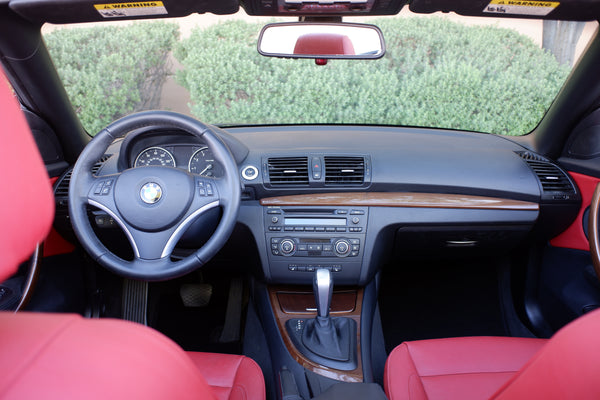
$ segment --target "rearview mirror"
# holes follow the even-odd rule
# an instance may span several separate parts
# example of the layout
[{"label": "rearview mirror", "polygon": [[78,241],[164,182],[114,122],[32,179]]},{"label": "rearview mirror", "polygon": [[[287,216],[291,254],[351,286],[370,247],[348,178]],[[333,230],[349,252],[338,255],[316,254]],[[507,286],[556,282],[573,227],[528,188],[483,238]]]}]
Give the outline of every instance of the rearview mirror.
[{"label": "rearview mirror", "polygon": [[382,31],[375,25],[342,23],[313,23],[297,22],[295,23],[278,23],[266,25],[261,31],[258,41],[258,50],[261,55],[267,56],[291,58],[344,59],[374,59],[381,58],[385,53],[385,46]]}]

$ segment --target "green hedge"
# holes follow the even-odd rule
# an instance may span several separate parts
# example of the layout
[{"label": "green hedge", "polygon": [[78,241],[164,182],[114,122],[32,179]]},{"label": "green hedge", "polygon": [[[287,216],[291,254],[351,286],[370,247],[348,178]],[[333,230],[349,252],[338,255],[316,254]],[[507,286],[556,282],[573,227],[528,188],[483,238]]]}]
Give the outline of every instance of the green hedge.
[{"label": "green hedge", "polygon": [[47,34],[44,38],[52,58],[77,113],[84,126],[91,134],[95,134],[109,123],[122,116],[139,110],[157,107],[161,87],[169,70],[168,56],[179,35],[177,23],[152,22],[120,26],[62,29]]},{"label": "green hedge", "polygon": [[381,124],[442,127],[514,135],[524,134],[534,128],[556,95],[568,73],[568,68],[559,66],[552,55],[541,50],[528,38],[510,30],[493,27],[466,26],[441,18],[395,18],[376,21],[385,34],[388,51],[383,59],[372,61],[330,60],[327,66],[316,66],[312,60],[289,60],[261,57],[255,49],[260,25],[234,21],[194,30],[189,38],[178,42],[178,25],[164,22],[138,23],[126,26],[61,29],[46,35],[45,40],[76,111],[89,133],[95,133],[118,117],[141,109],[156,108],[162,84],[169,69],[168,56],[172,49],[185,68],[178,76],[178,81],[191,92],[191,112],[200,119],[217,124],[337,123]]},{"label": "green hedge", "polygon": [[316,66],[312,60],[290,60],[261,57],[256,50],[256,39],[261,25],[235,21],[194,30],[189,38],[178,43],[175,55],[186,68],[178,74],[179,82],[190,90],[192,100],[191,111],[199,119],[219,124],[335,123],[382,124],[442,127],[520,136],[534,128],[556,95],[568,73],[568,69],[559,65],[552,55],[538,48],[530,39],[511,30],[494,27],[466,26],[441,18],[398,18],[375,21],[386,37],[387,53],[384,58],[374,61],[358,61],[330,60],[327,66]]}]

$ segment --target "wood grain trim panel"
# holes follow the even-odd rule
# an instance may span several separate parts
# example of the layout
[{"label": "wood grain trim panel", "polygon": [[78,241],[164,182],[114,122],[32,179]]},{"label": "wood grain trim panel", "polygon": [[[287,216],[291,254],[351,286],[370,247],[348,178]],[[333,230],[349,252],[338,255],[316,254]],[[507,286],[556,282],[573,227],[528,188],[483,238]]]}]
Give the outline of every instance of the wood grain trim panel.
[{"label": "wood grain trim panel", "polygon": [[[313,315],[316,310],[315,298],[313,293],[284,292],[280,291],[277,294],[278,301],[281,308],[284,313],[306,314]],[[334,316],[339,313],[351,313],[356,308],[356,291],[352,290],[347,291],[336,291],[335,296],[333,296],[331,305],[330,306],[330,313]]]},{"label": "wood grain trim panel", "polygon": [[[288,351],[294,360],[308,370],[320,375],[333,379],[345,382],[363,382],[362,364],[360,342],[360,320],[362,308],[363,295],[364,293],[362,288],[349,290],[339,289],[334,289],[332,300],[332,304],[338,303],[337,295],[342,294],[346,295],[350,292],[355,293],[356,299],[354,310],[351,312],[337,312],[332,316],[339,317],[347,317],[353,319],[357,325],[357,368],[352,371],[345,371],[337,370],[320,365],[309,360],[300,353],[293,344],[290,337],[287,333],[285,324],[289,319],[300,318],[304,319],[316,317],[316,312],[308,313],[294,313],[284,312],[279,302],[279,295],[304,295],[308,294],[312,295],[312,290],[287,287],[269,287],[269,295],[274,315],[276,319],[278,328]],[[341,303],[345,303],[346,299],[339,299]]]},{"label": "wood grain trim panel", "polygon": [[466,195],[396,192],[353,192],[351,193],[335,193],[295,195],[265,198],[260,200],[260,204],[264,206],[368,206],[391,207],[438,208],[467,209],[513,210],[530,211],[538,211],[539,207],[538,203],[498,198]]}]

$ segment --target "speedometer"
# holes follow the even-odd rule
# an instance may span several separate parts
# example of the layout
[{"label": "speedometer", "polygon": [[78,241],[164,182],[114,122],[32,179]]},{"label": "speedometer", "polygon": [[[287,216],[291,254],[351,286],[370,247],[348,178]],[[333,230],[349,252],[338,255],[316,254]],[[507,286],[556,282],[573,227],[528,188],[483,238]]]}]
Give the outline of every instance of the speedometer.
[{"label": "speedometer", "polygon": [[175,167],[175,160],[172,154],[167,150],[161,147],[151,147],[142,151],[137,157],[134,164],[134,167],[153,166],[166,166]]},{"label": "speedometer", "polygon": [[210,150],[206,147],[202,147],[194,152],[189,161],[188,169],[190,173],[198,174],[204,176],[215,176],[217,177],[222,176],[221,166],[216,162],[214,156]]}]

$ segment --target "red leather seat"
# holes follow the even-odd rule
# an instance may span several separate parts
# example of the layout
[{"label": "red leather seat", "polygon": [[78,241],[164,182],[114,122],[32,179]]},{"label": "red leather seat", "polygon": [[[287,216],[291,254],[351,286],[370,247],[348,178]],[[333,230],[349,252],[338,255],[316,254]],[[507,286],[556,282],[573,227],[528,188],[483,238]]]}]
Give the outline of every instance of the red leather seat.
[{"label": "red leather seat", "polygon": [[[265,399],[265,390],[262,372],[255,362],[244,356],[203,353],[187,353],[169,339],[156,331],[141,325],[119,320],[101,319],[93,320],[74,315],[20,313],[16,314],[2,312],[0,316],[0,398],[5,399],[170,399]],[[36,244],[47,235],[53,220],[54,206],[53,196],[46,171],[24,118],[1,70],[0,72],[0,168],[2,172],[3,194],[0,198],[0,218],[3,222],[0,240],[0,283],[15,273],[18,265],[30,255]]]},{"label": "red leather seat", "polygon": [[533,399],[600,399],[600,380],[597,375],[600,370],[600,310],[589,314],[569,324],[549,340],[516,338],[488,337],[453,338],[407,342],[396,347],[389,356],[385,368],[385,391],[390,400],[415,399]]},{"label": "red leather seat", "polygon": [[213,393],[218,400],[234,399],[239,400],[259,398],[259,396],[265,397],[265,390],[262,372],[256,363],[248,357],[241,356],[210,353],[192,352],[188,352],[187,354],[205,379],[211,388]]}]

